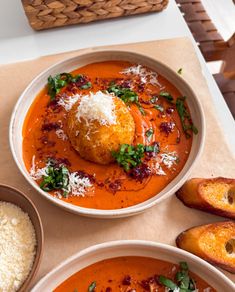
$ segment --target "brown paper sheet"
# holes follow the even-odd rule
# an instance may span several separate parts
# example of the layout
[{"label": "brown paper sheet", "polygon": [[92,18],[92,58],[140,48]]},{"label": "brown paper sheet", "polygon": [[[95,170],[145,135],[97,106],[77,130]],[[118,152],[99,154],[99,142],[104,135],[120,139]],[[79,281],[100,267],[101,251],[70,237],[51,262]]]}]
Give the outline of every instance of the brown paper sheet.
[{"label": "brown paper sheet", "polygon": [[[57,55],[44,57],[30,61],[8,65],[0,66],[0,125],[1,129],[0,182],[5,183],[18,188],[27,194],[36,205],[43,221],[45,236],[45,245],[43,257],[39,271],[33,283],[35,283],[50,270],[69,256],[89,246],[106,241],[125,239],[137,239],[148,240],[175,245],[174,241],[177,235],[184,230],[193,226],[223,220],[223,218],[212,215],[185,207],[177,198],[173,196],[147,211],[137,216],[121,219],[105,220],[84,218],[67,212],[53,205],[39,195],[24,179],[13,160],[9,147],[8,136],[8,130],[11,113],[18,98],[23,90],[36,75],[54,63],[85,52],[100,49],[95,47],[94,49],[83,50]],[[197,93],[206,114],[206,141],[204,151],[191,176],[207,177],[220,176],[231,177],[235,175],[235,164],[234,153],[231,153],[223,135],[223,131],[218,122],[212,100],[205,80],[202,75],[200,65],[190,40],[185,38],[116,46],[120,49],[124,49],[144,53],[157,59],[166,64],[176,71],[180,68],[183,68],[182,78],[186,80]],[[224,272],[229,278],[235,281],[235,275]]]}]

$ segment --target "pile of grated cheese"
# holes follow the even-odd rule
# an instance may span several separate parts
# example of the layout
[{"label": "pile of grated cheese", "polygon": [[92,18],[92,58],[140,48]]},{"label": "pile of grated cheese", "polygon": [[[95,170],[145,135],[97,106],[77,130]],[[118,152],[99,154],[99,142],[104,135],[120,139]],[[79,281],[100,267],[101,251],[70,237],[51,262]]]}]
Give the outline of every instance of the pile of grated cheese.
[{"label": "pile of grated cheese", "polygon": [[[78,172],[68,172],[68,189],[61,190],[63,191],[67,191],[74,196],[80,196],[84,197],[88,189],[89,189],[90,192],[93,185],[89,178],[87,177],[81,177]],[[34,181],[35,179],[36,181],[48,176],[48,168],[50,165],[48,162],[45,167],[41,168],[38,168],[35,162],[35,154],[32,158],[32,165],[30,171],[30,175]],[[57,191],[56,194],[58,198],[62,198],[60,191]]]},{"label": "pile of grated cheese", "polygon": [[119,73],[129,75],[134,75],[139,76],[142,83],[149,83],[152,85],[160,87],[160,89],[163,89],[163,86],[159,83],[158,78],[158,74],[155,72],[150,70],[139,64],[137,65],[136,65],[126,68]]},{"label": "pile of grated cheese", "polygon": [[99,91],[95,93],[91,92],[87,95],[82,96],[81,99],[80,103],[77,109],[77,113],[76,116],[79,122],[83,118],[87,124],[92,121],[96,120],[97,121],[102,125],[109,125],[116,124],[115,106],[114,101],[114,96],[111,94],[101,92],[103,91]]},{"label": "pile of grated cheese", "polygon": [[12,292],[17,291],[26,279],[30,272],[34,261],[36,250],[36,240],[35,231],[28,215],[15,205],[7,202],[0,201],[0,292],[6,292],[10,291]]},{"label": "pile of grated cheese", "polygon": [[75,103],[79,100],[81,96],[78,94],[74,94],[76,95],[68,96],[63,96],[59,99],[58,104],[63,107],[66,111],[70,111]]}]

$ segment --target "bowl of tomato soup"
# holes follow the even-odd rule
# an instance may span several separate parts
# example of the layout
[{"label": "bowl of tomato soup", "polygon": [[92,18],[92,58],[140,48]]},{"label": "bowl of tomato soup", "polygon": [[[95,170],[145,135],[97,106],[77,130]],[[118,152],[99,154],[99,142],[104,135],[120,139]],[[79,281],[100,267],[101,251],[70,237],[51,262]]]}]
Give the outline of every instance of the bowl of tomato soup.
[{"label": "bowl of tomato soup", "polygon": [[37,283],[31,292],[46,291],[65,292],[84,291],[103,291],[107,292],[112,291],[177,291],[183,287],[189,291],[196,291],[200,292],[209,291],[233,291],[234,285],[231,281],[218,270],[211,265],[199,258],[189,253],[171,246],[159,243],[135,240],[119,241],[109,242],[90,247],[74,255],[60,264]]},{"label": "bowl of tomato soup", "polygon": [[202,150],[204,141],[205,129],[203,112],[197,96],[179,74],[160,62],[147,56],[125,51],[100,51],[92,53],[83,54],[56,64],[43,72],[32,81],[22,94],[17,103],[13,112],[10,127],[10,145],[15,160],[21,172],[32,186],[44,197],[53,203],[67,210],[84,216],[108,218],[121,217],[137,214],[158,203],[171,195],[184,183]]}]

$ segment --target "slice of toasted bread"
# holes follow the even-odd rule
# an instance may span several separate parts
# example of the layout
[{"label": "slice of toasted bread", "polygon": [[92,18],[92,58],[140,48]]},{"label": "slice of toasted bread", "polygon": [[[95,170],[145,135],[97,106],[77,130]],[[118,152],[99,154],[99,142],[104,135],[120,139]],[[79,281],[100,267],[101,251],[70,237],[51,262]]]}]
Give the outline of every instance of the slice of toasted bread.
[{"label": "slice of toasted bread", "polygon": [[176,238],[176,243],[178,247],[194,254],[213,264],[214,264],[232,273],[235,273],[235,222],[231,221],[225,222],[218,222],[211,224],[194,227],[183,232]]},{"label": "slice of toasted bread", "polygon": [[216,178],[208,179],[196,178],[191,179],[184,184],[176,193],[177,197],[188,207],[194,208],[213,213],[217,215],[235,219],[235,179],[231,179],[220,177]]}]

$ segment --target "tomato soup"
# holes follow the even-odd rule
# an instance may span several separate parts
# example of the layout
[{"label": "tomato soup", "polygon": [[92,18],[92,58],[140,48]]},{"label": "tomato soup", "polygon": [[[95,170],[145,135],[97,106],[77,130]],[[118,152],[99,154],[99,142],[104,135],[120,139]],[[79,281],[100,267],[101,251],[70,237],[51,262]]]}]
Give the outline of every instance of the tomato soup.
[{"label": "tomato soup", "polygon": [[[184,277],[189,277],[189,279],[193,284],[192,290],[186,290],[189,291],[207,291],[214,292],[215,290],[201,278],[193,273],[184,269],[182,270],[180,266],[164,261],[156,259],[143,257],[133,257],[129,256],[127,257],[121,257],[104,260],[87,267],[76,273],[67,279],[54,290],[56,292],[74,292],[78,291],[113,292],[123,291],[124,292],[128,291],[133,292],[156,291],[161,292],[166,291],[168,280],[172,281],[178,287],[181,283],[176,280],[179,271],[183,271]],[[180,265],[187,265],[185,262]],[[209,290],[203,290],[207,288]]]},{"label": "tomato soup", "polygon": [[[197,131],[191,119],[189,110],[185,99],[173,84],[157,73],[141,65],[118,61],[108,61],[86,65],[65,75],[49,79],[48,85],[36,96],[25,118],[23,130],[23,158],[27,169],[35,180],[43,189],[59,199],[83,207],[101,209],[118,209],[128,207],[143,202],[159,193],[180,173],[188,158],[192,143],[193,136]],[[92,162],[82,158],[72,145],[67,134],[67,126],[68,114],[71,109],[71,102],[77,98],[97,92],[106,92],[119,96],[126,104],[135,124],[134,140],[131,146],[125,148],[125,161],[120,159],[115,162],[105,165]],[[144,152],[137,161],[135,152]],[[68,181],[73,182],[73,186],[67,189]],[[48,164],[48,160],[56,161],[53,166]],[[83,178],[74,183],[73,179],[78,177]],[[115,156],[123,159],[120,152]],[[60,187],[58,180],[62,181]],[[123,165],[129,167],[124,169]]]}]

